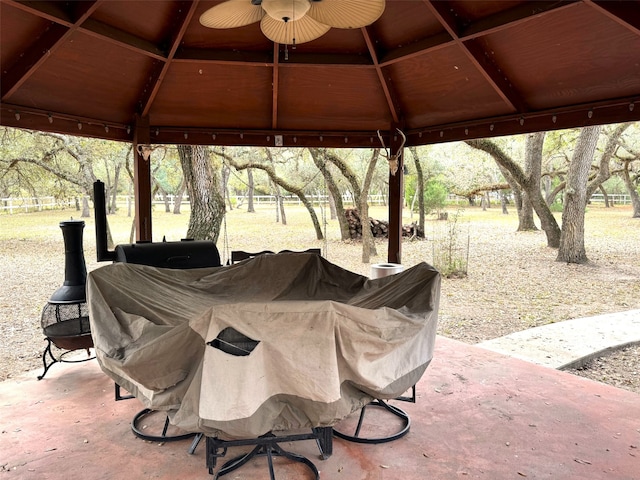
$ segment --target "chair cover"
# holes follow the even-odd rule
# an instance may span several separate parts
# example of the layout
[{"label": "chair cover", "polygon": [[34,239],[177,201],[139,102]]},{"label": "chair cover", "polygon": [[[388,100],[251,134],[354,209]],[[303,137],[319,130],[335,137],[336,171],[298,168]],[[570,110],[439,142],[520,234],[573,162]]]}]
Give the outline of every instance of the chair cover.
[{"label": "chair cover", "polygon": [[[431,361],[435,339],[440,289],[440,274],[424,262],[395,275],[373,280],[340,268],[317,255],[300,253],[259,256],[232,266],[186,270],[164,269],[125,263],[114,263],[89,273],[87,287],[92,335],[99,364],[107,375],[142,401],[149,408],[167,411],[173,424],[188,431],[237,438],[256,437],[270,431],[331,426],[374,398],[387,399],[399,396],[418,381]],[[247,340],[224,348],[230,337]]]}]

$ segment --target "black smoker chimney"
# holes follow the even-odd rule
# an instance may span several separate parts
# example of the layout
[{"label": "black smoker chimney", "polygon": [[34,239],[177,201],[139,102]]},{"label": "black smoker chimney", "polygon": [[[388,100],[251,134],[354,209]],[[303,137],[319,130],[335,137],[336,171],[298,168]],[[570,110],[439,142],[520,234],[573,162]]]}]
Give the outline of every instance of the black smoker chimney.
[{"label": "black smoker chimney", "polygon": [[87,273],[83,249],[83,230],[85,225],[84,221],[69,220],[61,222],[60,227],[62,230],[65,248],[65,273],[64,282],[62,286],[58,288],[50,298],[50,303],[78,303],[86,301],[86,293],[85,289]]}]

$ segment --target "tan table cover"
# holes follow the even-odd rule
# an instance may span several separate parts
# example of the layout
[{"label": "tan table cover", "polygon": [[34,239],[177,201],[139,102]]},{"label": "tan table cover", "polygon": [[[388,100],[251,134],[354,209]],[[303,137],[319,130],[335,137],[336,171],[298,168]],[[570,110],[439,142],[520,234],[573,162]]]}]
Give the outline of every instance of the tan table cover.
[{"label": "tan table cover", "polygon": [[[341,268],[316,255],[296,253],[260,256],[232,266],[186,270],[171,270],[118,262],[95,270],[88,275],[87,287],[91,327],[97,358],[103,371],[152,409],[167,410],[174,425],[189,431],[238,438],[253,438],[270,431],[333,425],[374,398],[387,399],[399,396],[419,380],[432,358],[436,329],[440,288],[440,274],[425,262],[393,276],[372,280]],[[252,352],[241,357],[209,345],[227,326],[259,343]]]}]

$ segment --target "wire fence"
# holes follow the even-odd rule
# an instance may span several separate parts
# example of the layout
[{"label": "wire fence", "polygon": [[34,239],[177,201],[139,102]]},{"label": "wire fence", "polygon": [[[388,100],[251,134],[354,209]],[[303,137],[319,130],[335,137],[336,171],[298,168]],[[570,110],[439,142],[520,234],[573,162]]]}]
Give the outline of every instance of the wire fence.
[{"label": "wire fence", "polygon": [[[48,210],[75,208],[80,209],[81,198],[59,199],[49,195],[44,197],[16,197],[0,198],[0,212],[7,214],[37,212]],[[610,205],[631,205],[630,194],[608,194],[607,198]],[[155,205],[168,205],[172,210],[178,198],[173,195],[162,196],[157,194],[151,202]],[[255,205],[276,205],[276,195],[254,195],[253,200]],[[386,195],[368,195],[368,203],[372,206],[385,206],[389,203]],[[308,195],[307,199],[314,205],[324,205],[328,203],[328,195]],[[450,194],[447,200],[449,204],[456,205],[467,204],[469,200],[465,197]],[[285,205],[302,205],[300,198],[294,195],[281,196]],[[125,206],[133,202],[133,197],[125,195],[118,195],[116,201],[117,205]],[[594,193],[590,200],[590,204],[605,204],[605,196],[601,193]],[[249,201],[245,195],[230,196],[235,205],[241,205]],[[344,193],[343,198],[344,205],[354,205],[354,198],[348,193]],[[185,195],[182,199],[182,205],[189,206],[189,198]]]},{"label": "wire fence", "polygon": [[[81,199],[77,198],[61,200],[51,196],[45,197],[18,197],[0,198],[0,212],[7,214],[38,212],[49,210],[73,208],[81,209]],[[167,206],[172,210],[179,198],[173,195],[155,195],[151,204]],[[254,205],[276,205],[276,196],[271,195],[253,195]],[[323,205],[328,204],[329,200],[327,195],[306,195],[307,200],[313,205]],[[383,195],[368,195],[368,205],[387,206],[387,197]],[[301,206],[303,204],[299,197],[294,195],[281,196],[283,204]],[[133,196],[118,195],[115,202],[119,206],[127,206],[133,202]],[[248,197],[241,195],[236,195],[230,197],[235,206],[248,203]],[[348,193],[343,195],[343,204],[348,205],[353,205],[354,201],[353,197]],[[189,206],[190,202],[188,196],[182,196],[180,205]]]}]

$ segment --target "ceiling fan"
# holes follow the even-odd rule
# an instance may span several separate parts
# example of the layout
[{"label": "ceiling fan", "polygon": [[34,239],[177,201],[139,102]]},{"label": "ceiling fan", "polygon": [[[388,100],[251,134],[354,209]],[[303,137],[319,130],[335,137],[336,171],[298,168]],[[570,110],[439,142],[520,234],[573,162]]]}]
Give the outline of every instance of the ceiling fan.
[{"label": "ceiling fan", "polygon": [[385,8],[385,0],[228,0],[205,11],[200,18],[200,23],[206,27],[220,29],[236,28],[258,22],[264,35],[274,42],[287,45],[296,45],[314,40],[325,34],[332,27],[345,29],[360,28],[375,22],[382,14]]}]

